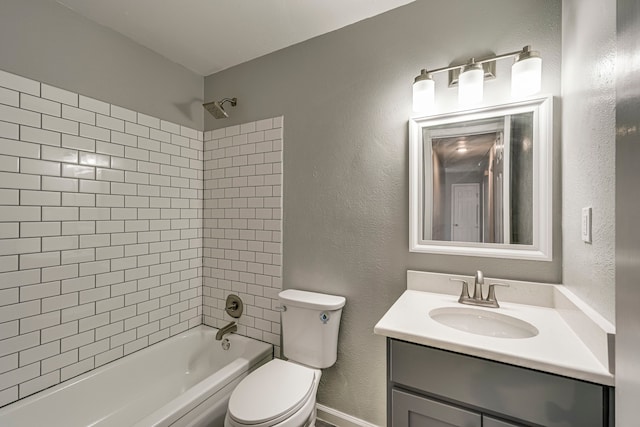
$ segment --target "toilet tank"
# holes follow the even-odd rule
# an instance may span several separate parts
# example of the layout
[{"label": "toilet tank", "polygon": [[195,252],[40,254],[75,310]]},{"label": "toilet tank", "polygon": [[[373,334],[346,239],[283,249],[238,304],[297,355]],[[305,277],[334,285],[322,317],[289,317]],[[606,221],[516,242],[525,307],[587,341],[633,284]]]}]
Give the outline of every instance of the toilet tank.
[{"label": "toilet tank", "polygon": [[321,369],[332,366],[337,358],[337,343],[342,309],[346,301],[344,297],[292,289],[288,289],[279,293],[280,302],[284,309],[282,316],[283,353],[288,359],[310,367]]}]

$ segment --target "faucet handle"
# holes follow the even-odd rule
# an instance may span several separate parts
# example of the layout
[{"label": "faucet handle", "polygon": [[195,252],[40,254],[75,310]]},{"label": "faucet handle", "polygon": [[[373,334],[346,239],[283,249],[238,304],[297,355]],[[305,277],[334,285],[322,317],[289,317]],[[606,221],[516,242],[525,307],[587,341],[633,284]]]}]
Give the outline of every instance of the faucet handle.
[{"label": "faucet handle", "polygon": [[496,286],[503,287],[510,287],[510,285],[501,283],[491,283],[489,286],[488,296],[487,297],[487,301],[494,302],[495,302],[497,307],[499,307],[498,303],[495,296],[495,288]]},{"label": "faucet handle", "polygon": [[468,283],[466,280],[460,279],[450,278],[449,280],[453,282],[461,282],[462,284],[461,295],[460,293],[459,302],[460,302],[465,299],[469,299],[470,298],[468,288]]}]

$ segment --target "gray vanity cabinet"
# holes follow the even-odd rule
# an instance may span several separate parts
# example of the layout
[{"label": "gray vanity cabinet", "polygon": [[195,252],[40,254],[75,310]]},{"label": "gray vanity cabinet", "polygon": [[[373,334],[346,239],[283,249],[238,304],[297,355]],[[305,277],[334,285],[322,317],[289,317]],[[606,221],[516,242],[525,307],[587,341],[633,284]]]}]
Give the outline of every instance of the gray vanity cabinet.
[{"label": "gray vanity cabinet", "polygon": [[610,413],[612,388],[605,386],[470,356],[388,338],[388,425],[394,427],[528,427],[532,426],[559,427],[613,427],[612,417]]}]

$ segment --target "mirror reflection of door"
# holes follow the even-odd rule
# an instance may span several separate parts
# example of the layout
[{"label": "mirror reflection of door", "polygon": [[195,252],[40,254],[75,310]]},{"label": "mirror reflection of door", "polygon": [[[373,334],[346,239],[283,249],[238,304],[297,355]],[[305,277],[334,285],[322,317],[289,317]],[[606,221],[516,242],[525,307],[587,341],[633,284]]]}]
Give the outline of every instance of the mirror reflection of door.
[{"label": "mirror reflection of door", "polygon": [[452,241],[475,242],[480,242],[479,210],[480,212],[479,184],[452,184],[452,199],[451,216],[452,230],[451,228]]}]

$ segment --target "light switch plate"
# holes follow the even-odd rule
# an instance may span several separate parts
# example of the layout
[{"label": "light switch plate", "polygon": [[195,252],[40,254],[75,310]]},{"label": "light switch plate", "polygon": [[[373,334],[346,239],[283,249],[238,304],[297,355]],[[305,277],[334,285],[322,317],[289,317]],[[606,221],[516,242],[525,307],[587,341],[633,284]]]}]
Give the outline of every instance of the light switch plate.
[{"label": "light switch plate", "polygon": [[581,232],[581,236],[583,241],[587,243],[592,243],[592,207],[586,207],[582,209]]}]

